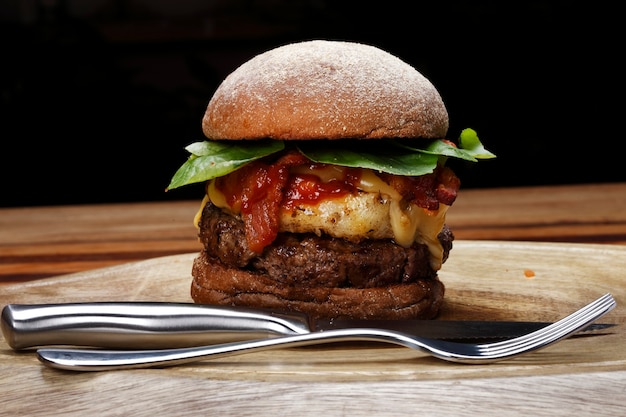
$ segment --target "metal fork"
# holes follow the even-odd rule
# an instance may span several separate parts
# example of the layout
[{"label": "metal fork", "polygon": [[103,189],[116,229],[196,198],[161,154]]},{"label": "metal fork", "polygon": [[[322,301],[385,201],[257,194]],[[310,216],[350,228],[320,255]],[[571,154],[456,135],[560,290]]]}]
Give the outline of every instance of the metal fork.
[{"label": "metal fork", "polygon": [[78,371],[96,371],[170,366],[197,361],[271,349],[304,346],[329,343],[362,341],[390,343],[421,351],[446,361],[473,364],[488,363],[511,358],[540,349],[566,338],[587,326],[614,308],[617,303],[609,293],[568,316],[541,329],[523,336],[499,342],[480,344],[467,344],[410,336],[399,332],[369,328],[344,329],[257,340],[188,348],[153,350],[137,350],[131,351],[49,348],[37,350],[38,359],[46,365],[54,368]]}]

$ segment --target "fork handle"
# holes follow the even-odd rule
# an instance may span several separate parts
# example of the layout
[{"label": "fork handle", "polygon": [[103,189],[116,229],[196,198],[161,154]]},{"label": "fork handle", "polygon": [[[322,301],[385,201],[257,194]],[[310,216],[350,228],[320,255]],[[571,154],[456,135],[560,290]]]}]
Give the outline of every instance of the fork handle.
[{"label": "fork handle", "polygon": [[[101,371],[171,366],[183,364],[197,361],[279,348],[296,347],[339,342],[354,342],[358,341],[375,342],[384,342],[424,351],[442,359],[450,360],[449,355],[422,342],[416,338],[406,336],[401,333],[389,330],[362,328],[332,330],[266,339],[230,343],[198,347],[156,350],[103,350],[81,349],[45,348],[37,350],[38,359],[45,365],[52,368],[74,371]],[[427,341],[433,345],[445,346],[449,344],[459,346],[459,343],[442,341]]]}]

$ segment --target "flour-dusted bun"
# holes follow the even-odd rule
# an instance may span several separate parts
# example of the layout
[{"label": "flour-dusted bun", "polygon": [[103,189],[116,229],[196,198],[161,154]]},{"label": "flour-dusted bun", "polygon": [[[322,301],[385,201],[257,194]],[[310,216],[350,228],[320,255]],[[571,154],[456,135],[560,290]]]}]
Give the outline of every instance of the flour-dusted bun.
[{"label": "flour-dusted bun", "polygon": [[[417,178],[372,169],[369,162],[378,159],[379,166],[420,162],[402,159],[402,149],[386,154],[390,139],[418,140],[426,143],[447,137],[448,115],[438,91],[422,74],[400,59],[375,47],[356,43],[318,40],[285,45],[253,57],[230,74],[220,85],[209,102],[203,121],[203,132],[209,140],[220,141],[215,155],[200,161],[192,170],[208,164],[228,164],[228,158],[246,159],[261,139],[292,141],[275,154],[266,155],[224,175],[208,179],[207,195],[196,218],[202,250],[193,265],[191,295],[195,303],[269,308],[281,311],[298,311],[320,318],[403,319],[434,319],[442,305],[445,289],[437,274],[452,247],[453,235],[444,223],[447,208],[454,200],[459,184],[453,172],[440,163]],[[313,149],[325,147],[331,139],[339,155],[357,163],[314,162],[302,149],[304,140]],[[363,140],[367,140],[367,151],[358,152]]]},{"label": "flour-dusted bun", "polygon": [[209,103],[203,119],[203,132],[210,139],[257,139],[268,138],[286,140],[331,139],[426,138],[444,138],[448,129],[448,115],[442,99],[433,85],[415,69],[398,58],[375,47],[351,42],[315,40],[285,45],[256,56],[242,65],[227,77],[218,88]]}]

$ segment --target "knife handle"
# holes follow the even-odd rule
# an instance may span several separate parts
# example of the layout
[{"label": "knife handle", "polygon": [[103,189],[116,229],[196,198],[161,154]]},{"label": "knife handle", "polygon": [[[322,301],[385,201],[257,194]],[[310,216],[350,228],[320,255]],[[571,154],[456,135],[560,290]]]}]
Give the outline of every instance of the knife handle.
[{"label": "knife handle", "polygon": [[274,336],[310,333],[308,316],[296,313],[279,313],[257,309],[201,305],[188,303],[142,302],[95,302],[91,303],[48,304],[9,304],[3,308],[1,320],[2,333],[9,346],[15,350],[52,345],[68,345],[134,349],[155,349],[193,346],[261,338]]}]

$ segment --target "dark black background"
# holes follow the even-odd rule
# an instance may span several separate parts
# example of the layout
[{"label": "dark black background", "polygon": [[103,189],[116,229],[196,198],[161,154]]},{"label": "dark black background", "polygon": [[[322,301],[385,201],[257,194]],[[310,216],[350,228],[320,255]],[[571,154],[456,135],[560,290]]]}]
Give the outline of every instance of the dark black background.
[{"label": "dark black background", "polygon": [[474,127],[486,147],[498,155],[497,160],[454,166],[465,188],[626,181],[621,157],[626,150],[622,127],[621,58],[624,43],[620,40],[617,2],[522,1],[493,1],[369,2],[318,0],[286,1],[148,1],[110,0],[40,1],[4,2],[0,9],[1,85],[0,206],[9,206],[167,200],[201,198],[201,187],[190,186],[164,193],[170,178],[187,156],[184,146],[202,138],[201,119],[210,96],[224,76],[254,55],[285,43],[316,38],[349,40],[372,44],[401,57],[429,78],[439,90],[450,113],[450,138],[456,139],[462,128]]}]

